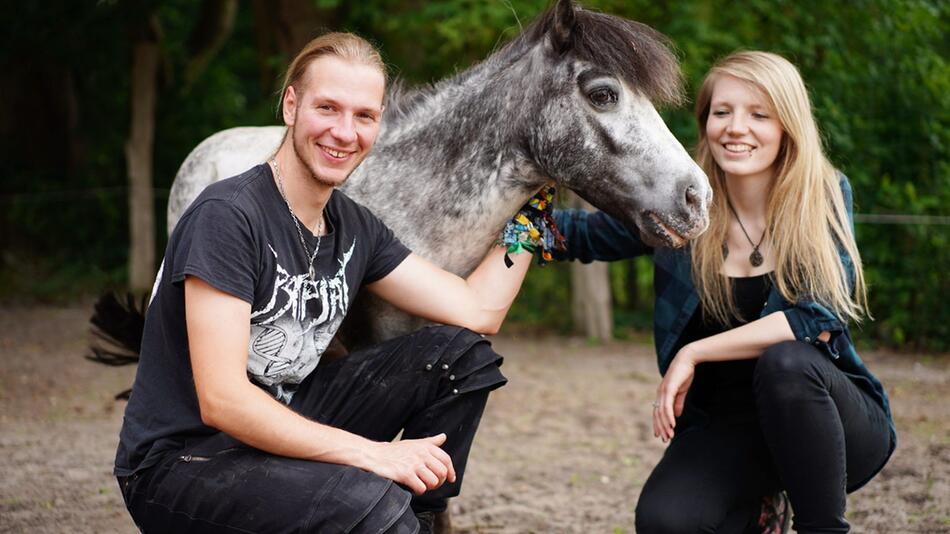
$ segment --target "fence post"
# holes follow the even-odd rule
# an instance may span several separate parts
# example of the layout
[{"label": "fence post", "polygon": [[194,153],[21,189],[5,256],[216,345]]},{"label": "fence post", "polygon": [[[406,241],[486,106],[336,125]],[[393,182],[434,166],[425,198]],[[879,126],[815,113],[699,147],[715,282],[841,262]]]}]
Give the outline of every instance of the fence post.
[{"label": "fence post", "polygon": [[154,201],[152,175],[156,102],[157,96],[157,78],[159,69],[160,53],[156,28],[158,20],[152,15],[133,48],[133,61],[131,87],[131,118],[130,133],[125,148],[130,189],[128,198],[130,233],[129,282],[131,291],[147,291],[151,286],[155,271]]},{"label": "fence post", "polygon": [[[589,338],[604,342],[612,339],[613,322],[610,283],[608,264],[604,262],[595,262],[587,265],[573,261],[570,266],[571,272],[571,293],[572,315],[575,330],[579,331]],[[576,209],[593,210],[592,206],[573,193],[568,191],[568,205]]]}]

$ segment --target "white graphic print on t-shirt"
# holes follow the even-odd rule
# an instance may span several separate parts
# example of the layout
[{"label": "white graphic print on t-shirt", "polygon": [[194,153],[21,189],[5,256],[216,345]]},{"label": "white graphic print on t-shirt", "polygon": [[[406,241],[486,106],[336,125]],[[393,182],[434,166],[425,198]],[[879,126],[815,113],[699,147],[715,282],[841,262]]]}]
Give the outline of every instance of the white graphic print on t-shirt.
[{"label": "white graphic print on t-shirt", "polygon": [[268,244],[276,263],[276,275],[270,300],[261,310],[252,310],[248,366],[248,373],[254,381],[264,386],[280,401],[289,403],[298,386],[315,368],[343,320],[348,308],[349,290],[346,281],[346,267],[352,256],[356,243],[355,238],[350,248],[338,260],[339,270],[330,277],[320,277],[312,281],[308,273],[292,275],[281,265],[275,249]]}]

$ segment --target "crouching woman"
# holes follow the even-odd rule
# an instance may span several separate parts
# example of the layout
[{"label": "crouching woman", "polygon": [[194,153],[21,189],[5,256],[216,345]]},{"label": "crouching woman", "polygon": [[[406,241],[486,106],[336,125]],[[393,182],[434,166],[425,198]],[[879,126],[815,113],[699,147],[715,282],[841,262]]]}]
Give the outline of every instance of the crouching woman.
[{"label": "crouching woman", "polygon": [[604,213],[558,212],[555,218],[567,238],[568,248],[562,259],[611,261],[651,253],[655,264],[655,341],[662,380],[657,389],[653,413],[654,434],[670,445],[643,488],[637,507],[636,522],[638,533],[773,532],[785,529],[790,499],[797,532],[847,532],[846,495],[868,482],[885,465],[897,442],[886,393],[856,353],[846,324],[867,314],[865,283],[853,231],[850,184],[825,157],[805,86],[796,68],[781,56],[762,52],[740,52],[720,60],[705,78],[695,104],[699,134],[697,160],[709,177],[714,190],[710,228],[685,249],[653,248]]}]

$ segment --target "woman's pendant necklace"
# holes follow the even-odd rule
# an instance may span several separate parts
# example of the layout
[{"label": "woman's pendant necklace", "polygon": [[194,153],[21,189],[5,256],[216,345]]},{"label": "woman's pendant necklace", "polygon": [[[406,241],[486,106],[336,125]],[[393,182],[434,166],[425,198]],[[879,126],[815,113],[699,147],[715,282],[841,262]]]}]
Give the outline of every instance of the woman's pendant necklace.
[{"label": "woman's pendant necklace", "polygon": [[755,246],[752,252],[749,257],[750,262],[754,267],[758,267],[763,264],[764,259],[762,255],[759,251],[757,246]]},{"label": "woman's pendant necklace", "polygon": [[[764,231],[758,243],[754,243],[749,236],[737,213],[727,198],[727,204],[735,217],[743,233],[753,249],[749,257],[750,264],[755,267],[758,267],[762,265],[764,261],[764,257],[759,250],[759,248],[763,241],[766,233]],[[724,242],[723,247],[724,256],[728,256],[728,247]]]}]

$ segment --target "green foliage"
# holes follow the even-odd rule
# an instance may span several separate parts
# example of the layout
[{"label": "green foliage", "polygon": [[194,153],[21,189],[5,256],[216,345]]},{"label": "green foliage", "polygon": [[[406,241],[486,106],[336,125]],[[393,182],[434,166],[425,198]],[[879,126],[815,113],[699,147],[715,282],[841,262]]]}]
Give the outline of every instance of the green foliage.
[{"label": "green foliage", "polygon": [[542,267],[533,266],[529,272],[519,296],[509,313],[509,320],[520,323],[538,326],[562,332],[570,332],[572,320],[570,309],[570,274],[568,264],[549,264]]},{"label": "green foliage", "polygon": [[433,82],[482,60],[495,48],[516,36],[527,23],[547,5],[547,0],[513,0],[499,1],[467,0],[446,0],[438,2],[419,1],[400,2],[364,2],[353,8],[350,19],[359,23],[355,29],[375,40],[381,47],[397,75],[410,82],[421,83]]},{"label": "green foliage", "polygon": [[[0,157],[8,166],[0,181],[0,297],[96,292],[97,285],[123,283],[128,237],[124,143],[128,134],[132,31],[155,12],[161,25],[163,62],[158,103],[154,161],[158,234],[164,239],[164,195],[181,161],[200,140],[220,129],[238,125],[274,124],[275,78],[289,58],[259,50],[253,8],[242,2],[233,35],[193,85],[183,87],[188,35],[198,19],[199,3],[184,0],[55,2],[12,2],[0,6],[0,91],[7,106],[0,110]],[[809,87],[830,158],[853,180],[857,212],[946,215],[950,200],[950,3],[939,0],[855,0],[851,2],[749,0],[740,7],[723,0],[652,2],[645,0],[590,0],[582,2],[588,8],[639,20],[669,35],[677,50],[690,96],[715,59],[737,49],[765,49],[783,54],[798,65]],[[435,81],[475,63],[515,35],[549,3],[545,0],[364,1],[304,0],[340,14],[341,26],[375,39],[395,73],[413,84]],[[944,301],[950,285],[940,266],[950,264],[948,226],[857,224],[857,235],[869,282],[873,320],[855,337],[894,346],[940,350],[950,349],[950,307]],[[569,275],[564,265],[533,269],[511,317],[563,329],[569,327]],[[651,327],[652,269],[648,259],[613,264],[611,274],[618,327]],[[690,149],[696,141],[696,127],[689,106],[662,111],[673,133]],[[67,119],[70,97],[75,105],[73,126]]]}]

